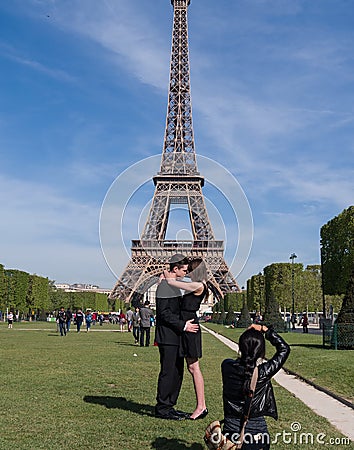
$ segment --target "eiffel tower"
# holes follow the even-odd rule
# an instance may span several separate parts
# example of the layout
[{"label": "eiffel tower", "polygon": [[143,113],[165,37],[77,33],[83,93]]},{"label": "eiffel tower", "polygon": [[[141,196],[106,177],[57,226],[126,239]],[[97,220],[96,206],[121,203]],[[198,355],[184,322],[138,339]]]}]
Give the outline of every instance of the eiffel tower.
[{"label": "eiffel tower", "polygon": [[[214,233],[208,217],[202,190],[204,179],[198,171],[194,143],[192,120],[192,108],[190,90],[190,77],[187,10],[191,0],[171,0],[174,10],[167,118],[160,171],[153,178],[155,189],[153,200],[140,240],[132,240],[131,259],[109,296],[111,302],[119,298],[134,305],[140,302],[144,292],[157,282],[159,276],[173,254],[180,253],[190,257],[202,257],[207,266],[209,288],[217,299],[222,298],[224,293],[238,291],[239,288],[224,259],[223,241],[215,240]],[[187,205],[193,238],[191,241],[165,239],[171,204]]]}]

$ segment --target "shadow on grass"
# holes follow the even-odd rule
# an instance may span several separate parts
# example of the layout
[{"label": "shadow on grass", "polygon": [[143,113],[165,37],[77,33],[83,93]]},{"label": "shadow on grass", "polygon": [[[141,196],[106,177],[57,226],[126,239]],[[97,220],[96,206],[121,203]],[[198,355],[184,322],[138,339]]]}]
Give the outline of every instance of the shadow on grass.
[{"label": "shadow on grass", "polygon": [[[134,402],[123,397],[101,396],[84,396],[83,400],[88,403],[96,404],[104,406],[109,409],[114,408],[131,411],[144,416],[155,417],[153,406]],[[204,448],[201,444],[197,443],[190,444],[186,441],[178,439],[172,439],[161,437],[157,437],[151,444],[151,448],[155,449],[164,450],[203,450]]]},{"label": "shadow on grass", "polygon": [[188,442],[182,440],[176,439],[171,439],[160,437],[151,443],[153,449],[168,450],[203,450],[204,448],[201,444],[197,443],[191,444],[193,445],[188,444]]},{"label": "shadow on grass", "polygon": [[301,343],[295,343],[293,344],[289,344],[291,348],[292,347],[298,347],[315,348],[322,349],[326,349],[329,347],[325,347],[321,344],[313,344],[307,343],[309,344]]},{"label": "shadow on grass", "polygon": [[139,346],[133,343],[122,342],[116,341],[118,342],[114,342],[118,345],[125,346],[131,346],[136,347],[138,348]]},{"label": "shadow on grass", "polygon": [[150,405],[142,404],[134,402],[123,397],[101,396],[84,396],[83,400],[88,403],[98,404],[104,406],[109,409],[116,408],[131,411],[141,415],[150,416],[154,417],[154,407]]}]

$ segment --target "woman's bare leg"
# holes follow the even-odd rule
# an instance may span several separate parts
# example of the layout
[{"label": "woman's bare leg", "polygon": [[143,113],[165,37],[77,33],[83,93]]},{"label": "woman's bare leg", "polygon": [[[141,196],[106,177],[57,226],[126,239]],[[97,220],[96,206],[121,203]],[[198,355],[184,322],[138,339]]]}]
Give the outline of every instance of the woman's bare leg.
[{"label": "woman's bare leg", "polygon": [[197,405],[195,411],[191,414],[191,419],[194,419],[202,413],[206,408],[205,398],[204,393],[204,381],[203,376],[201,372],[198,359],[194,358],[186,358],[187,364],[188,369],[191,374],[193,378],[194,387],[196,395]]}]

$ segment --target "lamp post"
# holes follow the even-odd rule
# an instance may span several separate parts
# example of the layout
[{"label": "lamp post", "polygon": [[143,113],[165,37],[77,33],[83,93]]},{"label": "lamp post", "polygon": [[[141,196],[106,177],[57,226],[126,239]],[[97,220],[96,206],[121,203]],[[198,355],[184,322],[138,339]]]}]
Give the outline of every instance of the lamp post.
[{"label": "lamp post", "polygon": [[290,255],[290,259],[292,262],[292,269],[291,273],[292,285],[292,314],[295,314],[295,299],[294,282],[294,259],[298,257],[297,256],[295,253],[293,253]]}]

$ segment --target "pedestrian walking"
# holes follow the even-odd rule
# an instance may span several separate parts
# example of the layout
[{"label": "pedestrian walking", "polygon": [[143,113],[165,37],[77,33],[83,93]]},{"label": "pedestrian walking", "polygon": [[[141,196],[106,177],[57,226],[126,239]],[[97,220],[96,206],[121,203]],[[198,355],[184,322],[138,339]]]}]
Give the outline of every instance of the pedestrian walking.
[{"label": "pedestrian walking", "polygon": [[119,319],[120,331],[122,332],[124,331],[124,327],[126,323],[126,317],[122,309],[119,315]]},{"label": "pedestrian walking", "polygon": [[66,331],[68,332],[70,331],[70,327],[72,318],[72,313],[70,309],[71,308],[67,308],[66,315]]},{"label": "pedestrian walking", "polygon": [[131,332],[132,330],[132,328],[133,312],[130,307],[129,306],[126,313],[126,317],[128,332]]},{"label": "pedestrian walking", "polygon": [[145,347],[149,347],[150,343],[150,335],[151,321],[151,317],[154,317],[153,311],[150,308],[150,303],[147,299],[144,303],[144,305],[140,310],[140,347],[144,347],[144,339],[145,341]]},{"label": "pedestrian walking", "polygon": [[293,312],[291,316],[292,331],[293,330],[297,329],[296,328],[295,326],[296,324],[296,316],[294,312]]},{"label": "pedestrian walking", "polygon": [[76,313],[75,319],[77,330],[77,332],[80,332],[82,324],[84,320],[84,315],[81,309],[78,309]]},{"label": "pedestrian walking", "polygon": [[135,312],[133,314],[132,323],[133,337],[134,335],[135,344],[139,343],[140,329],[140,310],[138,306],[135,308]]},{"label": "pedestrian walking", "polygon": [[57,317],[57,323],[59,326],[60,335],[63,336],[65,335],[66,337],[66,325],[67,319],[65,310],[63,306],[62,306],[59,311]]},{"label": "pedestrian walking", "polygon": [[92,322],[93,318],[92,320],[92,315],[90,311],[87,311],[85,316],[86,326],[86,332],[89,332],[91,327]]},{"label": "pedestrian walking", "polygon": [[307,314],[308,313],[304,312],[302,317],[301,322],[303,329],[303,333],[308,333],[308,323],[309,323]]}]

